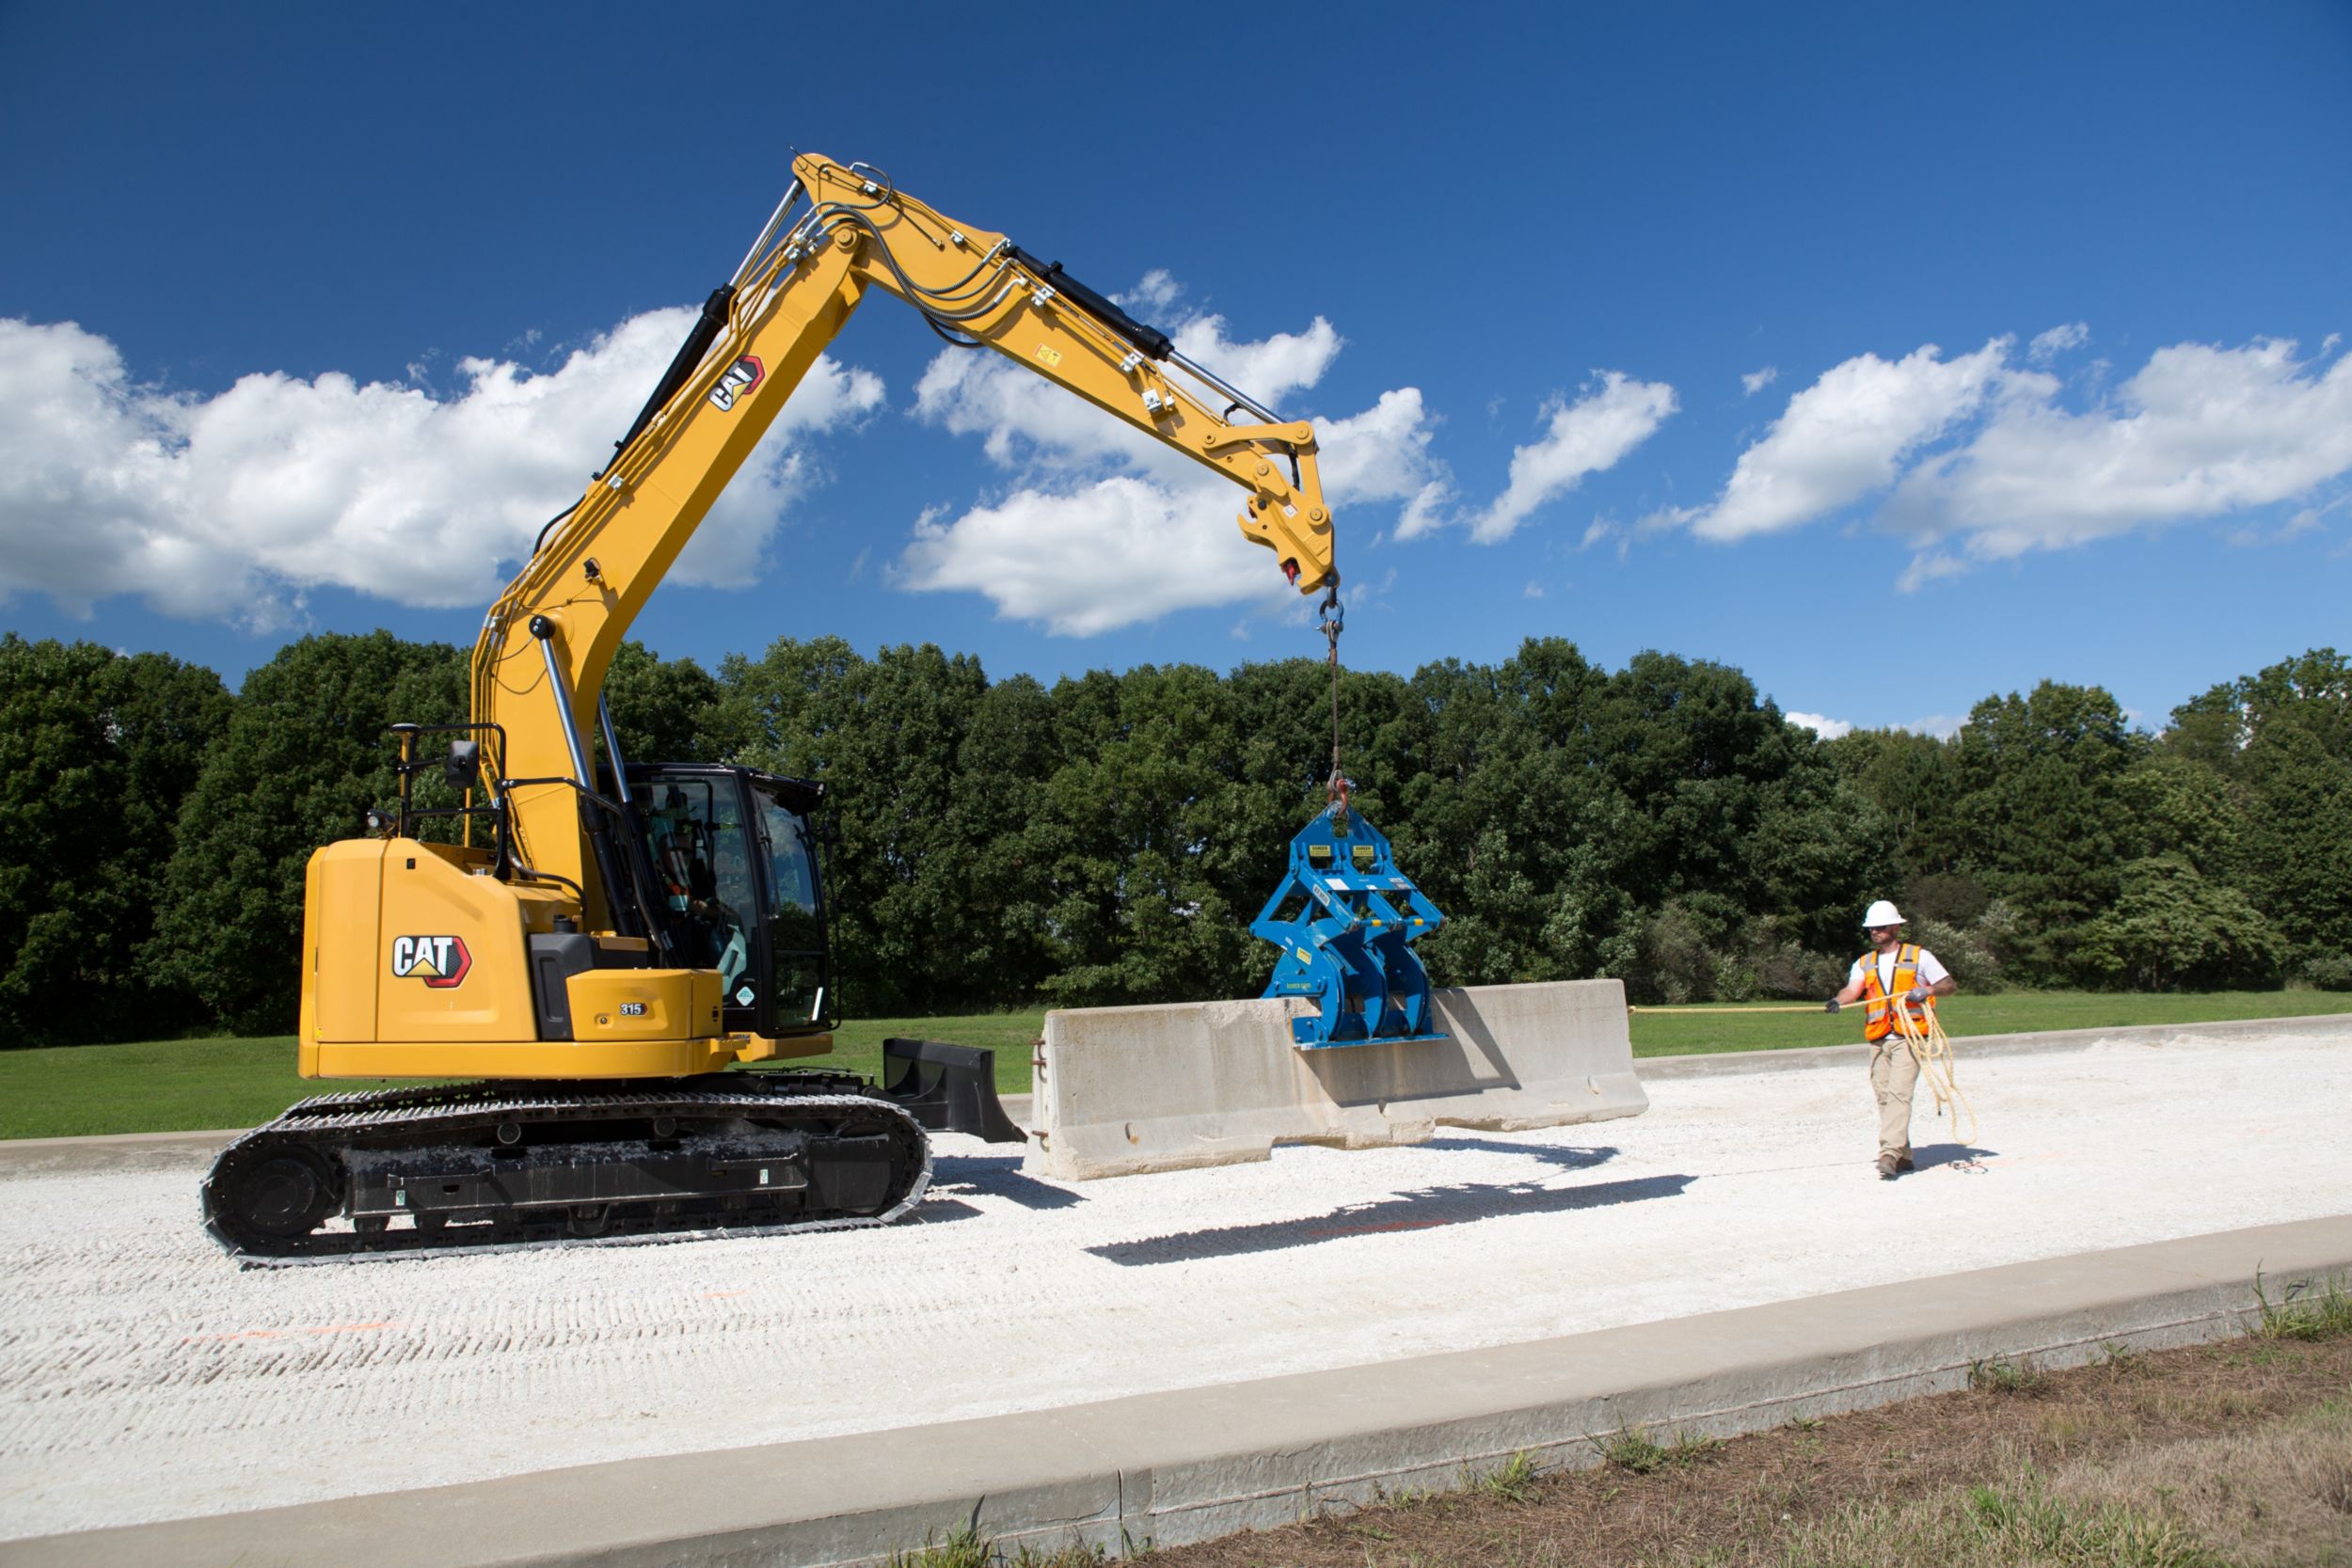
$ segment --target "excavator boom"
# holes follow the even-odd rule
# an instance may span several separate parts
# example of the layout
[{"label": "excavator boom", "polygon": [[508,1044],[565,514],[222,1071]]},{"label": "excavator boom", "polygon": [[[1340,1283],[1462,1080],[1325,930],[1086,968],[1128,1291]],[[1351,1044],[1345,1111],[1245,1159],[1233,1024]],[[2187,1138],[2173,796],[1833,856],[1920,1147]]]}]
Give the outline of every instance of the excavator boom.
[{"label": "excavator boom", "polygon": [[[611,463],[550,532],[487,614],[471,663],[474,720],[503,730],[508,777],[587,783],[604,672],[634,617],[805,375],[873,289],[914,307],[946,341],[998,353],[1239,484],[1248,495],[1238,518],[1244,536],[1268,548],[1301,594],[1334,583],[1332,520],[1321,489],[1311,426],[1279,419],[1178,352],[1170,339],[997,233],[954,220],[898,190],[877,170],[803,153],[790,190],[730,280],[712,293],[687,341]],[[527,866],[597,891],[603,875],[569,786],[560,782],[519,786],[507,809],[513,839]],[[1107,592],[1133,563],[1106,546],[1100,560]],[[609,921],[607,897],[591,891],[592,919]]]}]

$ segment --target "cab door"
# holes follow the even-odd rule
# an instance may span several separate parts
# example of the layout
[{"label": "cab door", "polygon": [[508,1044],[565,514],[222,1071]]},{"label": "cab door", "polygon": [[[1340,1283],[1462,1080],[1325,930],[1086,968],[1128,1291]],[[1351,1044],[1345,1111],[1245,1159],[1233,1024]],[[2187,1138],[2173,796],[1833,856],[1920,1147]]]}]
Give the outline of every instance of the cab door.
[{"label": "cab door", "polygon": [[755,809],[752,817],[762,886],[763,945],[768,968],[766,991],[769,1009],[758,1030],[771,1038],[824,1031],[838,1020],[831,966],[828,923],[815,831],[806,814],[790,801],[787,781],[753,777],[746,780]]},{"label": "cab door", "polygon": [[757,862],[760,857],[756,806],[740,770],[723,768],[663,767],[631,771],[642,791],[645,843],[673,934],[687,966],[719,971],[723,988],[723,1028],[729,1033],[769,1033],[771,978],[765,905]]}]

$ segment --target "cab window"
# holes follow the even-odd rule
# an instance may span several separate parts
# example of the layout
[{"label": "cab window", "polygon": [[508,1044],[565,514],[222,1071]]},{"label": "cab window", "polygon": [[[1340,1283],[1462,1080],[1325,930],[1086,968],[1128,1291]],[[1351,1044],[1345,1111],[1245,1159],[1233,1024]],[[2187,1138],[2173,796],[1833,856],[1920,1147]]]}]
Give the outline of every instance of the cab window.
[{"label": "cab window", "polygon": [[740,801],[732,781],[687,777],[655,782],[647,826],[647,841],[661,889],[685,943],[684,960],[692,967],[717,969],[729,1005],[748,1007],[757,1001],[758,974],[751,955],[759,911]]},{"label": "cab window", "polygon": [[754,786],[762,821],[768,898],[766,908],[775,998],[774,1018],[779,1030],[822,1022],[826,938],[812,831],[806,818]]}]

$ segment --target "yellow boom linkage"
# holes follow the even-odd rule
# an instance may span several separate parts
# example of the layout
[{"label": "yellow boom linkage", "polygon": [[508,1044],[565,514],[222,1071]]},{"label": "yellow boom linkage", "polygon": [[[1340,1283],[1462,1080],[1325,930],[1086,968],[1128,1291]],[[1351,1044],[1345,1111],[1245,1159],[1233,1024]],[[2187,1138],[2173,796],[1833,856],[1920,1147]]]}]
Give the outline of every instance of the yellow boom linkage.
[{"label": "yellow boom linkage", "polygon": [[[993,349],[1235,482],[1248,494],[1238,522],[1304,594],[1334,585],[1332,520],[1321,492],[1311,427],[1279,420],[1177,352],[1168,339],[998,234],[955,221],[897,190],[879,171],[806,153],[794,161],[795,182],[730,282],[712,295],[700,325],[617,452],[488,611],[471,660],[471,705],[512,854],[426,844],[404,833],[327,846],[309,867],[299,1069],[304,1077],[670,1078],[823,1047],[726,1032],[717,970],[653,958],[606,966],[619,949],[644,954],[645,935],[630,935],[605,883],[620,851],[598,843],[595,739],[601,729],[618,788],[626,789],[599,700],[609,662],[633,619],[808,371],[872,288],[898,296],[951,341]],[[578,931],[603,954],[593,968],[545,983],[568,988],[570,1038],[546,1038],[532,1008],[532,938]],[[1104,549],[1105,578],[1135,567]]]}]

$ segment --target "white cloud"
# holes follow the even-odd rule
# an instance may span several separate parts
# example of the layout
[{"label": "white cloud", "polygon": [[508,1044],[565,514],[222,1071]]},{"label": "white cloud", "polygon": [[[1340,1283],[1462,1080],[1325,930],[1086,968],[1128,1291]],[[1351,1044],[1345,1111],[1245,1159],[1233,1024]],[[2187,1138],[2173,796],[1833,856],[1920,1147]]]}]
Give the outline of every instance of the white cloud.
[{"label": "white cloud", "polygon": [[2352,492],[2339,495],[2325,502],[2301,508],[2272,534],[2269,542],[2281,543],[2322,529],[2329,515],[2352,510]]},{"label": "white cloud", "polygon": [[998,505],[975,507],[947,522],[935,514],[919,519],[899,565],[906,585],[922,590],[965,590],[986,594],[1006,617],[1041,622],[1056,635],[1089,636],[1183,609],[1213,606],[1261,594],[1268,583],[1280,584],[1268,553],[1247,543],[1226,515],[1200,516],[1198,497],[1175,487],[1122,473],[1065,492],[1019,489]]},{"label": "white cloud", "polygon": [[1788,721],[1811,730],[1823,739],[1836,739],[1851,734],[1855,727],[1851,722],[1828,718],[1819,714],[1797,711],[1786,711],[1783,716]]},{"label": "white cloud", "polygon": [[1939,715],[1921,717],[1892,727],[1943,740],[1952,739],[1967,722],[1966,716]]},{"label": "white cloud", "polygon": [[[2157,350],[2137,373],[2107,390],[2077,377],[2072,408],[2059,403],[2067,384],[2029,363],[2087,342],[2089,329],[2077,322],[2043,333],[2027,347],[2025,368],[2011,362],[2012,339],[1997,338],[1974,354],[1946,361],[1931,344],[1891,363],[1867,353],[1836,366],[1793,398],[1767,434],[1744,451],[1713,504],[1653,514],[1642,527],[1685,525],[1703,536],[1726,541],[1799,527],[1884,491],[1875,522],[1911,537],[1919,547],[1897,584],[1906,592],[1983,563],[2190,519],[2220,517],[2304,498],[2352,473],[2352,358],[2297,360],[2292,341],[2261,340],[2238,348],[2185,343]],[[2270,531],[2241,526],[2232,539],[2286,541],[2313,531],[2335,501],[2319,500]]]},{"label": "white cloud", "polygon": [[2000,372],[2011,341],[2004,337],[1969,355],[1947,361],[1930,344],[1893,363],[1867,353],[1841,363],[1795,396],[1766,435],[1741,454],[1723,492],[1711,505],[1653,514],[1656,520],[1686,524],[1704,538],[1730,540],[1792,528],[1893,484],[1903,460],[1977,409]]},{"label": "white cloud", "polygon": [[1036,375],[1016,372],[993,354],[978,350],[950,350],[938,353],[916,382],[914,414],[957,435],[982,435],[988,458],[1009,468],[1048,455],[1058,464],[1122,457],[1153,445],[1127,427]]},{"label": "white cloud", "polygon": [[1289,393],[1316,385],[1344,344],[1329,322],[1318,315],[1304,333],[1277,333],[1265,339],[1237,342],[1226,339],[1224,317],[1213,314],[1188,319],[1170,335],[1176,350],[1269,408],[1278,407]]},{"label": "white cloud", "polygon": [[[250,374],[212,397],[167,393],[134,383],[117,345],[78,326],[0,319],[0,595],[39,591],[77,614],[112,594],[137,594],[167,613],[273,626],[296,618],[304,590],[332,584],[416,607],[486,605],[550,514],[577,496],[667,364],[693,312],[671,309],[632,318],[541,375],[505,359],[464,358],[456,367],[462,388],[450,396],[330,372],[308,381],[278,373]],[[683,580],[740,585],[755,578],[758,554],[787,502],[812,480],[792,435],[835,426],[882,403],[882,386],[872,374],[821,359],[682,557],[675,575]]]},{"label": "white cloud", "polygon": [[1611,467],[1658,429],[1678,405],[1671,385],[1637,381],[1611,370],[1573,404],[1556,397],[1546,406],[1547,430],[1535,442],[1515,449],[1507,489],[1470,523],[1471,537],[1479,543],[1498,543],[1509,537],[1538,507],[1574,489],[1586,475]]},{"label": "white cloud", "polygon": [[1350,416],[1315,421],[1319,468],[1326,494],[1337,506],[1410,497],[1406,520],[1398,526],[1405,532],[1416,508],[1431,504],[1449,488],[1443,470],[1428,451],[1438,419],[1426,410],[1418,388],[1385,390],[1372,407]]},{"label": "white cloud", "polygon": [[1745,396],[1753,396],[1773,383],[1779,374],[1777,367],[1766,366],[1755,372],[1743,373],[1740,378]]},{"label": "white cloud", "polygon": [[2088,342],[2090,335],[2087,324],[2078,321],[2051,328],[2034,337],[2028,344],[2027,358],[2035,364],[2046,363],[2061,353],[2079,347]]},{"label": "white cloud", "polygon": [[1970,562],[2010,559],[2034,549],[2056,548],[2185,519],[2218,516],[2294,499],[2352,469],[2352,359],[2340,359],[2326,372],[2295,357],[2292,341],[2265,340],[2236,349],[2187,343],[2159,350],[2102,405],[2076,414],[2057,405],[2057,385],[2045,376],[2023,376],[1964,445],[1920,464],[1906,477],[1885,508],[1885,521],[1928,542],[1955,537]]},{"label": "white cloud", "polygon": [[[920,518],[894,570],[894,579],[908,590],[980,592],[1007,617],[1039,622],[1059,635],[1089,636],[1185,610],[1255,599],[1289,608],[1298,597],[1283,582],[1269,553],[1244,538],[1234,522],[1247,495],[1229,480],[1127,424],[991,355],[949,350],[935,357],[918,382],[914,413],[955,433],[980,436],[989,459],[1015,475],[1010,493],[951,516],[942,508]],[[1416,388],[1386,390],[1369,408],[1315,421],[1321,479],[1339,523],[1344,574],[1351,508],[1404,502],[1403,532],[1416,515],[1439,508],[1448,493],[1447,475],[1428,451],[1434,420]],[[1306,331],[1233,342],[1218,316],[1184,321],[1172,335],[1180,350],[1268,405],[1317,385],[1344,343],[1331,325],[1318,317]]]},{"label": "white cloud", "polygon": [[1162,311],[1173,305],[1183,293],[1182,286],[1167,269],[1152,269],[1147,273],[1134,289],[1112,295],[1114,301],[1129,310]]},{"label": "white cloud", "polygon": [[1916,554],[1898,578],[1897,587],[1902,593],[1912,593],[1932,581],[1963,574],[1969,569],[1966,562],[1942,552],[1930,550]]},{"label": "white cloud", "polygon": [[1545,590],[1539,581],[1531,579],[1524,585],[1523,597],[1530,599],[1540,599],[1545,597]]}]

